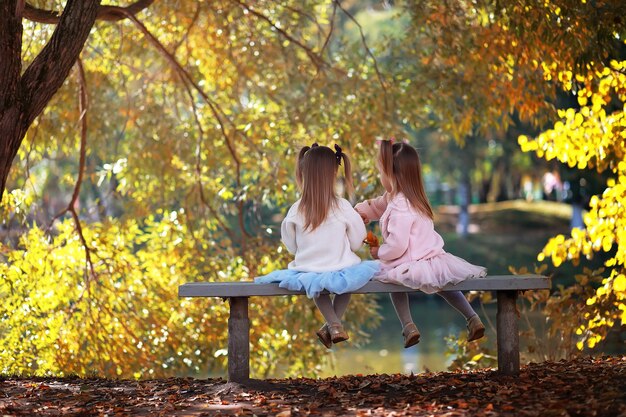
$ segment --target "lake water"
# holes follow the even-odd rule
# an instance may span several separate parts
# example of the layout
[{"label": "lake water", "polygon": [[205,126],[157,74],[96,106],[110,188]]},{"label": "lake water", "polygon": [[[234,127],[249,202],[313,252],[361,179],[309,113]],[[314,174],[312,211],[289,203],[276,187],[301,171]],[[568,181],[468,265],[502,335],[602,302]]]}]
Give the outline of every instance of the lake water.
[{"label": "lake water", "polygon": [[[331,364],[323,369],[321,376],[326,377],[337,375],[387,373],[418,373],[426,371],[446,371],[453,358],[446,355],[447,347],[445,337],[451,335],[465,336],[465,318],[442,299],[435,295],[418,294],[411,297],[411,309],[413,318],[421,333],[420,343],[407,349],[403,348],[403,338],[401,332],[401,326],[391,304],[386,297],[380,298],[382,320],[381,325],[372,333],[370,343],[355,349],[349,342],[338,345],[330,352]],[[488,305],[487,314],[494,324],[496,311],[495,305]],[[488,330],[489,344],[495,346],[495,336]],[[475,308],[488,327],[482,311],[474,304]]]},{"label": "lake water", "polygon": [[[348,342],[334,347],[330,354],[331,364],[323,368],[320,376],[326,377],[350,374],[399,373],[414,373],[447,371],[454,358],[447,353],[449,349],[445,337],[450,336],[466,337],[465,319],[439,296],[416,293],[411,295],[411,305],[412,315],[421,333],[420,343],[408,349],[404,349],[400,323],[387,296],[379,298],[383,319],[379,328],[372,334],[370,343],[359,348],[355,347]],[[482,353],[488,350],[496,355],[496,336],[495,331],[497,307],[496,303],[487,304],[482,309],[478,303],[471,303],[487,328],[487,339],[480,344]],[[592,356],[613,355],[626,355],[626,342],[624,333],[613,332],[604,342],[591,352],[583,352]],[[546,327],[545,318],[540,312],[528,312],[528,321],[536,331],[544,346],[553,345],[542,333]],[[524,352],[528,352],[527,342],[535,343],[520,335],[520,349],[524,363]],[[528,329],[523,316],[519,323],[521,332]],[[535,356],[527,360],[542,361],[541,356]]]}]

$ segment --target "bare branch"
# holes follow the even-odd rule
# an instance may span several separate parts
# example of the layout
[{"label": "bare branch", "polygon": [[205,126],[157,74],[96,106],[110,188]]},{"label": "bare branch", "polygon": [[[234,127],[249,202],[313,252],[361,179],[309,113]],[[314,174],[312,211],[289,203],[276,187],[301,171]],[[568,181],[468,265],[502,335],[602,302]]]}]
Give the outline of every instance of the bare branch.
[{"label": "bare branch", "polygon": [[81,125],[80,130],[80,151],[78,176],[71,199],[67,207],[53,218],[50,224],[50,228],[55,220],[69,212],[74,220],[76,231],[80,239],[85,251],[85,260],[91,274],[86,281],[88,287],[90,282],[96,275],[93,261],[91,255],[91,251],[84,236],[78,214],[76,210],[76,205],[84,175],[86,155],[87,123],[86,115],[88,106],[86,80],[82,61],[78,59],[76,65],[78,71],[79,89],[79,120]]},{"label": "bare branch", "polygon": [[[109,21],[118,21],[126,18],[126,14],[121,12],[123,10],[134,15],[150,6],[155,0],[138,0],[137,2],[125,7],[105,5],[100,5],[97,12],[96,20]],[[37,8],[28,3],[25,3],[23,17],[34,22],[49,24],[55,24],[59,23],[60,15],[57,11],[47,10]]]},{"label": "bare branch", "polygon": [[[232,125],[232,121],[226,117],[224,113],[215,102],[210,99],[208,95],[165,47],[134,15],[127,13],[127,17],[133,22],[146,37],[172,66],[183,82],[192,86],[202,97],[218,122],[227,147],[235,164],[236,172],[236,184],[241,187],[241,163],[231,139],[224,127],[224,122],[220,112],[228,122]],[[240,225],[243,225],[243,201],[238,203]],[[243,226],[241,230],[243,236],[250,236]],[[242,248],[244,243],[242,240]]]},{"label": "bare branch", "polygon": [[268,24],[285,38],[299,47],[305,52],[312,62],[318,69],[328,65],[323,59],[310,48],[292,36],[284,30],[279,27],[269,18],[262,13],[252,8],[248,5],[240,0],[232,0],[239,4],[243,8],[253,15],[257,17],[262,20],[266,21]]},{"label": "bare branch", "polygon": [[182,44],[184,42],[188,39],[189,35],[196,24],[200,15],[200,12],[201,8],[200,3],[198,3],[190,24],[189,25],[186,30],[184,34],[178,42],[176,42],[173,48],[175,52]]},{"label": "bare branch", "polygon": [[338,3],[337,2],[333,2],[333,10],[332,15],[330,21],[330,26],[329,31],[320,52],[320,55],[323,55],[325,49],[329,43],[333,33],[334,29],[335,20]]},{"label": "bare branch", "polygon": [[27,128],[42,111],[52,97],[61,86],[77,60],[87,38],[94,23],[100,0],[68,0],[62,15],[55,30],[47,44],[23,74],[19,84],[20,93],[23,103],[27,103],[22,121],[23,127]]},{"label": "bare branch", "polygon": [[80,130],[80,151],[78,176],[72,197],[69,206],[74,208],[79,195],[81,185],[83,180],[85,168],[86,152],[87,126],[87,117],[86,117],[88,105],[87,98],[85,73],[80,57],[77,61],[77,65],[79,82],[79,110],[80,114],[79,119],[81,125]]},{"label": "bare branch", "polygon": [[378,66],[377,60],[368,45],[361,25],[353,15],[341,5],[341,0],[334,0],[334,2],[351,21],[357,26],[359,30],[362,43],[367,53],[373,61],[375,71],[380,84],[383,90],[383,96],[385,105],[385,109],[389,109],[388,102],[388,96],[386,84]]},{"label": "bare branch", "polygon": [[200,161],[200,155],[202,150],[200,145],[205,134],[205,132],[202,126],[199,118],[196,104],[191,90],[189,87],[188,83],[184,83],[186,91],[189,96],[195,120],[199,133],[200,138],[196,155],[196,164],[197,184],[199,191],[200,199],[202,203],[210,212],[222,228],[228,235],[232,241],[236,240],[233,232],[225,223],[217,211],[208,201],[204,193],[204,189],[202,179]]}]

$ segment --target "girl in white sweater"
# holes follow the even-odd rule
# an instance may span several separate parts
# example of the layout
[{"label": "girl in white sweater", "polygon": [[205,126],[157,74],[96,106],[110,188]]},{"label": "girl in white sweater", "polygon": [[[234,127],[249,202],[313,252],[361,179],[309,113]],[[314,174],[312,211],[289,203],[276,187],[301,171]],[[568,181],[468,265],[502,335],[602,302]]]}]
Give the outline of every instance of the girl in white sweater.
[{"label": "girl in white sweater", "polygon": [[[360,248],[366,235],[366,229],[360,216],[348,201],[336,195],[335,188],[338,169],[343,160],[346,189],[350,192],[352,188],[350,161],[337,144],[334,151],[327,147],[314,144],[302,148],[299,154],[296,171],[296,180],[302,194],[289,210],[281,226],[281,238],[288,251],[295,256],[286,270],[279,270],[254,280],[258,283],[279,282],[281,287],[296,291],[306,291],[308,297],[313,299],[327,322],[317,332],[318,338],[328,349],[335,343],[347,340],[349,336],[342,326],[341,320],[350,300],[350,293],[364,286],[378,271],[377,262],[363,261],[353,252]],[[336,294],[332,301],[328,294],[320,294],[323,290]]]}]

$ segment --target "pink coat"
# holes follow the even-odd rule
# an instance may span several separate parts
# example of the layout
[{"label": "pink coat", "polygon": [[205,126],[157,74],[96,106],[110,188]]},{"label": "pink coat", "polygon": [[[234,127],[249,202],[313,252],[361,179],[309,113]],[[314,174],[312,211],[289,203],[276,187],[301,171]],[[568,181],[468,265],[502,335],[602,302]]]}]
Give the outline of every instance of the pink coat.
[{"label": "pink coat", "polygon": [[469,278],[482,277],[486,276],[486,268],[472,264],[443,250],[444,242],[441,236],[435,231],[432,219],[413,208],[403,194],[399,193],[392,197],[387,193],[382,196],[357,204],[354,208],[370,220],[379,220],[383,241],[379,249],[378,254],[381,265],[381,273],[375,278],[381,281],[403,285],[430,293],[436,292],[447,284],[455,284]]},{"label": "pink coat", "polygon": [[428,217],[414,209],[403,194],[399,193],[389,201],[390,195],[386,193],[380,197],[357,204],[354,209],[366,216],[370,220],[379,220],[383,241],[377,254],[384,268],[391,268],[407,262],[425,259],[445,253],[443,249],[444,242],[441,236],[435,231],[433,221]]}]

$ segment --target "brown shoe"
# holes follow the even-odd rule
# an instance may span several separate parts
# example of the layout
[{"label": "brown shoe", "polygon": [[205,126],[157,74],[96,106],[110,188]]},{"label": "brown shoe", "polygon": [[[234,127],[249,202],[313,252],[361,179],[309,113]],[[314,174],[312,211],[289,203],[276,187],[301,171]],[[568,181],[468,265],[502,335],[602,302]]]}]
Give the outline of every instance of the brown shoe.
[{"label": "brown shoe", "polygon": [[468,342],[474,341],[483,337],[485,332],[485,327],[480,319],[478,315],[474,315],[469,319],[467,323],[468,333]]},{"label": "brown shoe", "polygon": [[340,323],[334,323],[327,326],[330,334],[332,343],[335,344],[349,339],[349,336]]},{"label": "brown shoe", "polygon": [[403,333],[404,339],[404,347],[406,348],[410,347],[419,343],[420,339],[420,335],[419,331],[414,323],[410,323],[403,327]]},{"label": "brown shoe", "polygon": [[332,346],[332,342],[330,333],[327,324],[324,324],[316,333],[320,342],[327,348],[330,349]]}]

